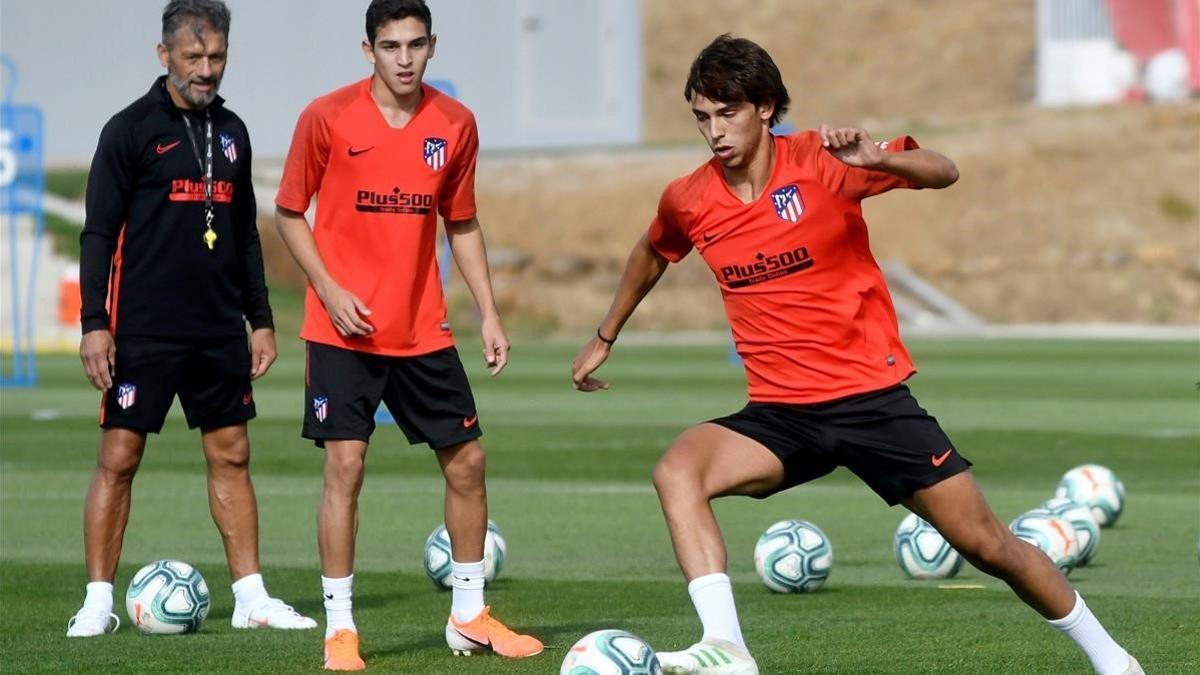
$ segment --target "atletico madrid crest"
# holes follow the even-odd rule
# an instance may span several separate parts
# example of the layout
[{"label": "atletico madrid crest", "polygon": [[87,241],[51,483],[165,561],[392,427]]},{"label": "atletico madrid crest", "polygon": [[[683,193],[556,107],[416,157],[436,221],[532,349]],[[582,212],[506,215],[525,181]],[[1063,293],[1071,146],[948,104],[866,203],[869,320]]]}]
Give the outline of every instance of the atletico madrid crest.
[{"label": "atletico madrid crest", "polygon": [[219,137],[222,151],[231,164],[232,163],[236,162],[238,157],[236,143],[234,137],[228,134],[222,133]]},{"label": "atletico madrid crest", "polygon": [[328,415],[328,398],[323,396],[318,396],[313,398],[312,403],[314,415],[317,421],[323,423]]},{"label": "atletico madrid crest", "polygon": [[428,166],[435,171],[439,170],[446,164],[447,158],[447,142],[445,139],[430,137],[423,140],[423,159]]},{"label": "atletico madrid crest", "polygon": [[794,183],[779,189],[771,193],[771,197],[774,208],[779,218],[789,222],[796,223],[803,212],[804,208],[798,188]]},{"label": "atletico madrid crest", "polygon": [[122,409],[127,409],[134,405],[136,401],[136,385],[125,383],[127,384],[120,384],[117,389],[117,404]]}]

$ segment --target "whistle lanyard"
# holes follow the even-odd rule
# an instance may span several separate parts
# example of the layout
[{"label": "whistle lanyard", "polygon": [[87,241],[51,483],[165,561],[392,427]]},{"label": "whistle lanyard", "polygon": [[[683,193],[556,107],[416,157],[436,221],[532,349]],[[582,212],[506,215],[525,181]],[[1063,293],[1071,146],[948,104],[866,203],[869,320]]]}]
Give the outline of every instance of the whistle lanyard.
[{"label": "whistle lanyard", "polygon": [[211,112],[206,108],[205,113],[205,145],[206,151],[203,158],[197,144],[190,119],[186,113],[181,113],[187,130],[187,135],[204,179],[205,203],[205,231],[202,238],[209,251],[214,251],[217,238],[216,231],[211,227],[214,219],[213,198],[213,158],[212,149],[213,145]]}]

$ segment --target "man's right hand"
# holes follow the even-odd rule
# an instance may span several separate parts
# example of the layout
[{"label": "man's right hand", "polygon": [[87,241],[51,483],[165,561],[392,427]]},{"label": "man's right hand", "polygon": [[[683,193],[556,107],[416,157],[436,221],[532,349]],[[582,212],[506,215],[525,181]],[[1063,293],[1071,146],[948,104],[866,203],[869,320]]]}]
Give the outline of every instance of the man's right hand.
[{"label": "man's right hand", "polygon": [[374,327],[364,319],[372,314],[371,310],[358,298],[354,294],[335,284],[331,284],[330,289],[318,295],[323,303],[329,317],[339,334],[344,337],[359,337],[369,335],[374,331]]},{"label": "man's right hand", "polygon": [[112,385],[115,367],[115,342],[109,330],[105,329],[99,329],[85,333],[81,339],[80,348],[80,356],[86,375],[95,388],[102,391],[107,391]]},{"label": "man's right hand", "polygon": [[602,341],[597,337],[593,337],[589,342],[585,344],[573,362],[572,367],[572,378],[575,389],[585,392],[590,392],[600,390],[606,390],[610,387],[607,382],[589,376],[602,365],[609,355],[610,345]]}]

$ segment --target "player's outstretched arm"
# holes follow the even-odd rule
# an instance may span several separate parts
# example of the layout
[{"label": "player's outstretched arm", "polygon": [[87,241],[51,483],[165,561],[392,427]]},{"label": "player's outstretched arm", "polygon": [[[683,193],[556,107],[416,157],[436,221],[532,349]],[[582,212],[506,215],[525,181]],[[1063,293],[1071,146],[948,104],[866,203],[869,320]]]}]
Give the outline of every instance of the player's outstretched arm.
[{"label": "player's outstretched arm", "polygon": [[481,316],[481,334],[484,358],[492,376],[498,375],[506,366],[511,345],[503,329],[494,296],[486,254],[486,245],[477,217],[459,221],[445,220],[445,228],[454,259],[475,301]]},{"label": "player's outstretched arm", "polygon": [[885,172],[901,177],[922,188],[937,189],[948,187],[957,181],[959,174],[956,166],[952,160],[936,152],[922,148],[889,153],[878,146],[866,130],[859,128],[837,128],[822,124],[819,130],[822,145],[837,159],[850,166]]},{"label": "player's outstretched arm", "polygon": [[345,337],[365,336],[375,330],[365,319],[371,315],[371,310],[355,295],[339,286],[329,273],[321,258],[309,225],[303,214],[276,206],[275,219],[276,227],[289,251],[306,275],[325,308],[331,321],[340,334]]},{"label": "player's outstretched arm", "polygon": [[591,377],[591,373],[598,369],[606,359],[620,331],[641,301],[655,285],[666,269],[669,262],[650,246],[647,235],[643,235],[635,245],[629,256],[610,309],[598,327],[596,335],[583,346],[572,365],[572,379],[576,390],[587,392],[610,388],[607,382]]}]

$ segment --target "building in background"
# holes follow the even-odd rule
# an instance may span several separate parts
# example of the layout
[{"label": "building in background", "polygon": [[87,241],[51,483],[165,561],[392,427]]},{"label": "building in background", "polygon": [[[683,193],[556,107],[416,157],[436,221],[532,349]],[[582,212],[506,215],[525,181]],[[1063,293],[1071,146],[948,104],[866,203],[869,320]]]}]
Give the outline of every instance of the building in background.
[{"label": "building in background", "polygon": [[[439,41],[427,78],[451,84],[456,95],[476,113],[484,150],[638,143],[642,137],[642,61],[641,0],[429,0]],[[100,129],[111,115],[142,94],[161,70],[154,54],[164,0],[61,0],[54,2],[7,0],[0,5],[0,46],[21,71],[23,97],[45,111],[45,154],[50,163],[86,163],[92,155]],[[320,0],[227,0],[233,14],[229,66],[221,92],[249,126],[257,156],[281,158],[286,152],[296,117],[310,99],[371,72],[360,50],[367,0],[355,2]]]}]

